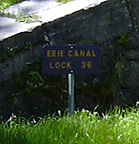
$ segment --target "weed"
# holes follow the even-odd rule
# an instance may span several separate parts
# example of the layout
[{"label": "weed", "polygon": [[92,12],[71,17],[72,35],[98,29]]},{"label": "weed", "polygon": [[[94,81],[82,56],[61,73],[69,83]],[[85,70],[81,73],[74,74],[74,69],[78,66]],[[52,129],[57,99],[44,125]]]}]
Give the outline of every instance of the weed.
[{"label": "weed", "polygon": [[128,37],[128,33],[122,33],[119,38],[118,43],[123,46],[126,46],[128,43],[129,42]]},{"label": "weed", "polygon": [[36,15],[32,14],[27,14],[21,13],[20,15],[16,20],[19,22],[25,22],[26,23],[31,22],[35,22],[39,21],[39,19],[40,17]]},{"label": "weed", "polygon": [[33,44],[30,42],[26,42],[24,46],[24,49],[27,50],[31,50],[33,48]]},{"label": "weed", "polygon": [[17,50],[17,46],[13,46],[15,47],[7,47],[8,51],[7,52],[7,56],[11,57],[15,56],[15,54]]},{"label": "weed", "polygon": [[34,71],[30,71],[28,74],[28,78],[26,82],[26,83],[28,86],[29,87],[33,88],[34,87],[38,87],[42,85],[43,85],[44,81],[40,74],[38,72]]}]

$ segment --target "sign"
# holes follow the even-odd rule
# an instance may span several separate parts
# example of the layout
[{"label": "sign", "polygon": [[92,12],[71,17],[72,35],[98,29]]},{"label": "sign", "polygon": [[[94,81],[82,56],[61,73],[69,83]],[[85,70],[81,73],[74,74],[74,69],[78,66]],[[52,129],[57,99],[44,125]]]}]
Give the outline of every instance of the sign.
[{"label": "sign", "polygon": [[100,72],[100,46],[98,45],[65,45],[61,46],[45,46],[43,49],[43,63],[42,70],[43,68],[43,73],[48,74],[69,74],[72,70],[74,74],[88,73],[95,74]]}]

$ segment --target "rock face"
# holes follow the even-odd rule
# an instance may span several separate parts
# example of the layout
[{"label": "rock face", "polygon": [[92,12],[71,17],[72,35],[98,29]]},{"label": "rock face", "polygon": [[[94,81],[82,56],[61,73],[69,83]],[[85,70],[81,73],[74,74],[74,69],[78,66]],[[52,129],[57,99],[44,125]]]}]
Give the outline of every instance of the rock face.
[{"label": "rock face", "polygon": [[[96,105],[100,105],[99,110],[104,111],[112,106],[118,105],[123,106],[135,104],[139,99],[139,50],[139,15],[138,0],[115,0],[111,1],[105,2],[97,6],[84,9],[64,17],[48,23],[45,23],[30,32],[22,33],[1,41],[1,51],[0,58],[2,62],[0,64],[0,83],[9,83],[7,81],[12,78],[12,75],[20,72],[27,67],[26,62],[33,62],[36,55],[41,55],[43,45],[83,44],[91,44],[96,43],[100,45],[101,49],[100,51],[101,55],[101,73],[94,75],[76,75],[76,104],[77,108],[83,108],[93,110]],[[66,106],[66,83],[65,77],[61,79],[60,84],[64,86],[60,91],[58,81],[54,83],[58,86],[56,88],[48,77],[46,84],[40,82],[45,88],[41,94],[40,103],[37,104],[38,98],[35,93],[29,94],[24,97],[18,97],[18,92],[13,97],[13,104],[9,108],[13,108],[13,112],[26,111],[25,113],[30,115],[41,112],[42,115],[60,109],[64,110]],[[0,85],[2,90],[0,102],[2,107],[7,104],[6,97],[3,91],[5,90],[4,85]],[[32,103],[32,113],[26,102],[25,97]],[[25,47],[29,48],[29,43],[25,42],[30,42],[34,47],[34,49],[25,49]],[[10,53],[7,47],[16,46]],[[33,95],[36,96],[33,100],[29,100]],[[43,95],[50,95],[51,91],[53,96],[49,97]],[[2,108],[1,115],[3,114],[5,108]],[[47,108],[47,112],[45,112],[45,107]],[[56,93],[52,92],[56,89]],[[45,34],[45,40],[43,39]],[[43,103],[43,106],[40,104]]]}]

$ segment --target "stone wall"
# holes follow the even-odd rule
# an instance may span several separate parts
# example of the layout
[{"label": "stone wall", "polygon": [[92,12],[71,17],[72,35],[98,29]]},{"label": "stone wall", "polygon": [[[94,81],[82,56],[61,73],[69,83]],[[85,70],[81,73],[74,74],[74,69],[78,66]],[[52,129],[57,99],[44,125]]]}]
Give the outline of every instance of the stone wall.
[{"label": "stone wall", "polygon": [[[17,46],[17,51],[15,55],[11,57],[0,63],[0,79],[1,83],[2,83],[10,79],[14,73],[21,72],[25,67],[28,61],[32,62],[36,55],[41,55],[41,51],[44,44],[49,45],[78,44],[89,44],[96,43],[101,46],[101,73],[96,75],[76,75],[77,82],[76,93],[76,103],[79,108],[93,109],[97,104],[101,105],[100,110],[102,111],[111,106],[120,105],[130,105],[134,103],[139,100],[139,55],[139,31],[139,15],[138,0],[114,0],[106,2],[102,3],[98,6],[79,11],[72,14],[48,23],[42,25],[42,26],[35,29],[30,33],[22,33],[18,35],[1,42],[2,50],[1,57],[7,54],[6,47],[11,46]],[[38,45],[34,49],[23,51],[24,41],[28,41],[32,43],[32,45]],[[44,36],[45,34],[46,41],[44,41]]]},{"label": "stone wall", "polygon": [[[1,51],[0,56],[0,61],[3,61],[0,65],[1,72],[0,73],[0,77],[5,77],[5,81],[6,79],[5,74],[6,72],[2,68],[6,66],[4,65],[8,65],[6,61],[5,63],[3,62],[7,59],[7,55],[10,57],[9,50],[8,48],[15,48],[13,53],[16,53],[12,55],[19,57],[18,56],[19,53],[24,53],[25,47],[27,43],[30,43],[34,46],[41,44],[44,44],[44,33],[48,38],[49,39],[48,44],[54,45],[55,44],[77,43],[92,43],[97,41],[98,43],[106,41],[111,39],[115,36],[117,36],[125,32],[132,32],[135,28],[134,22],[132,22],[132,18],[134,21],[134,18],[130,12],[126,1],[116,0],[111,1],[105,2],[96,7],[92,7],[88,9],[84,10],[81,10],[63,18],[44,24],[40,27],[38,27],[35,29],[29,32],[20,33],[16,35],[6,39],[0,42],[0,46]],[[12,70],[8,69],[9,73],[6,78],[9,78],[11,74],[15,72],[16,71],[16,67]],[[20,63],[19,66],[16,66],[22,69],[23,66]],[[22,64],[25,63],[23,60]],[[2,80],[1,78],[0,81]]]}]

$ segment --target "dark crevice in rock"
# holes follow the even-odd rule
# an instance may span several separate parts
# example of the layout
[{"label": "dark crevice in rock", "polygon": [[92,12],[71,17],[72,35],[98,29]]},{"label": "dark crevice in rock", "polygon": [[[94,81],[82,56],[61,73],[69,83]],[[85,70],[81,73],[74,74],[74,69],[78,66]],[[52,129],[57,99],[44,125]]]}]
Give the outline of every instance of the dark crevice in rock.
[{"label": "dark crevice in rock", "polygon": [[132,30],[133,32],[138,31],[139,31],[139,27],[137,18],[135,13],[135,9],[134,11],[132,0],[125,0],[127,5],[127,9],[128,9],[131,20],[132,24]]}]

